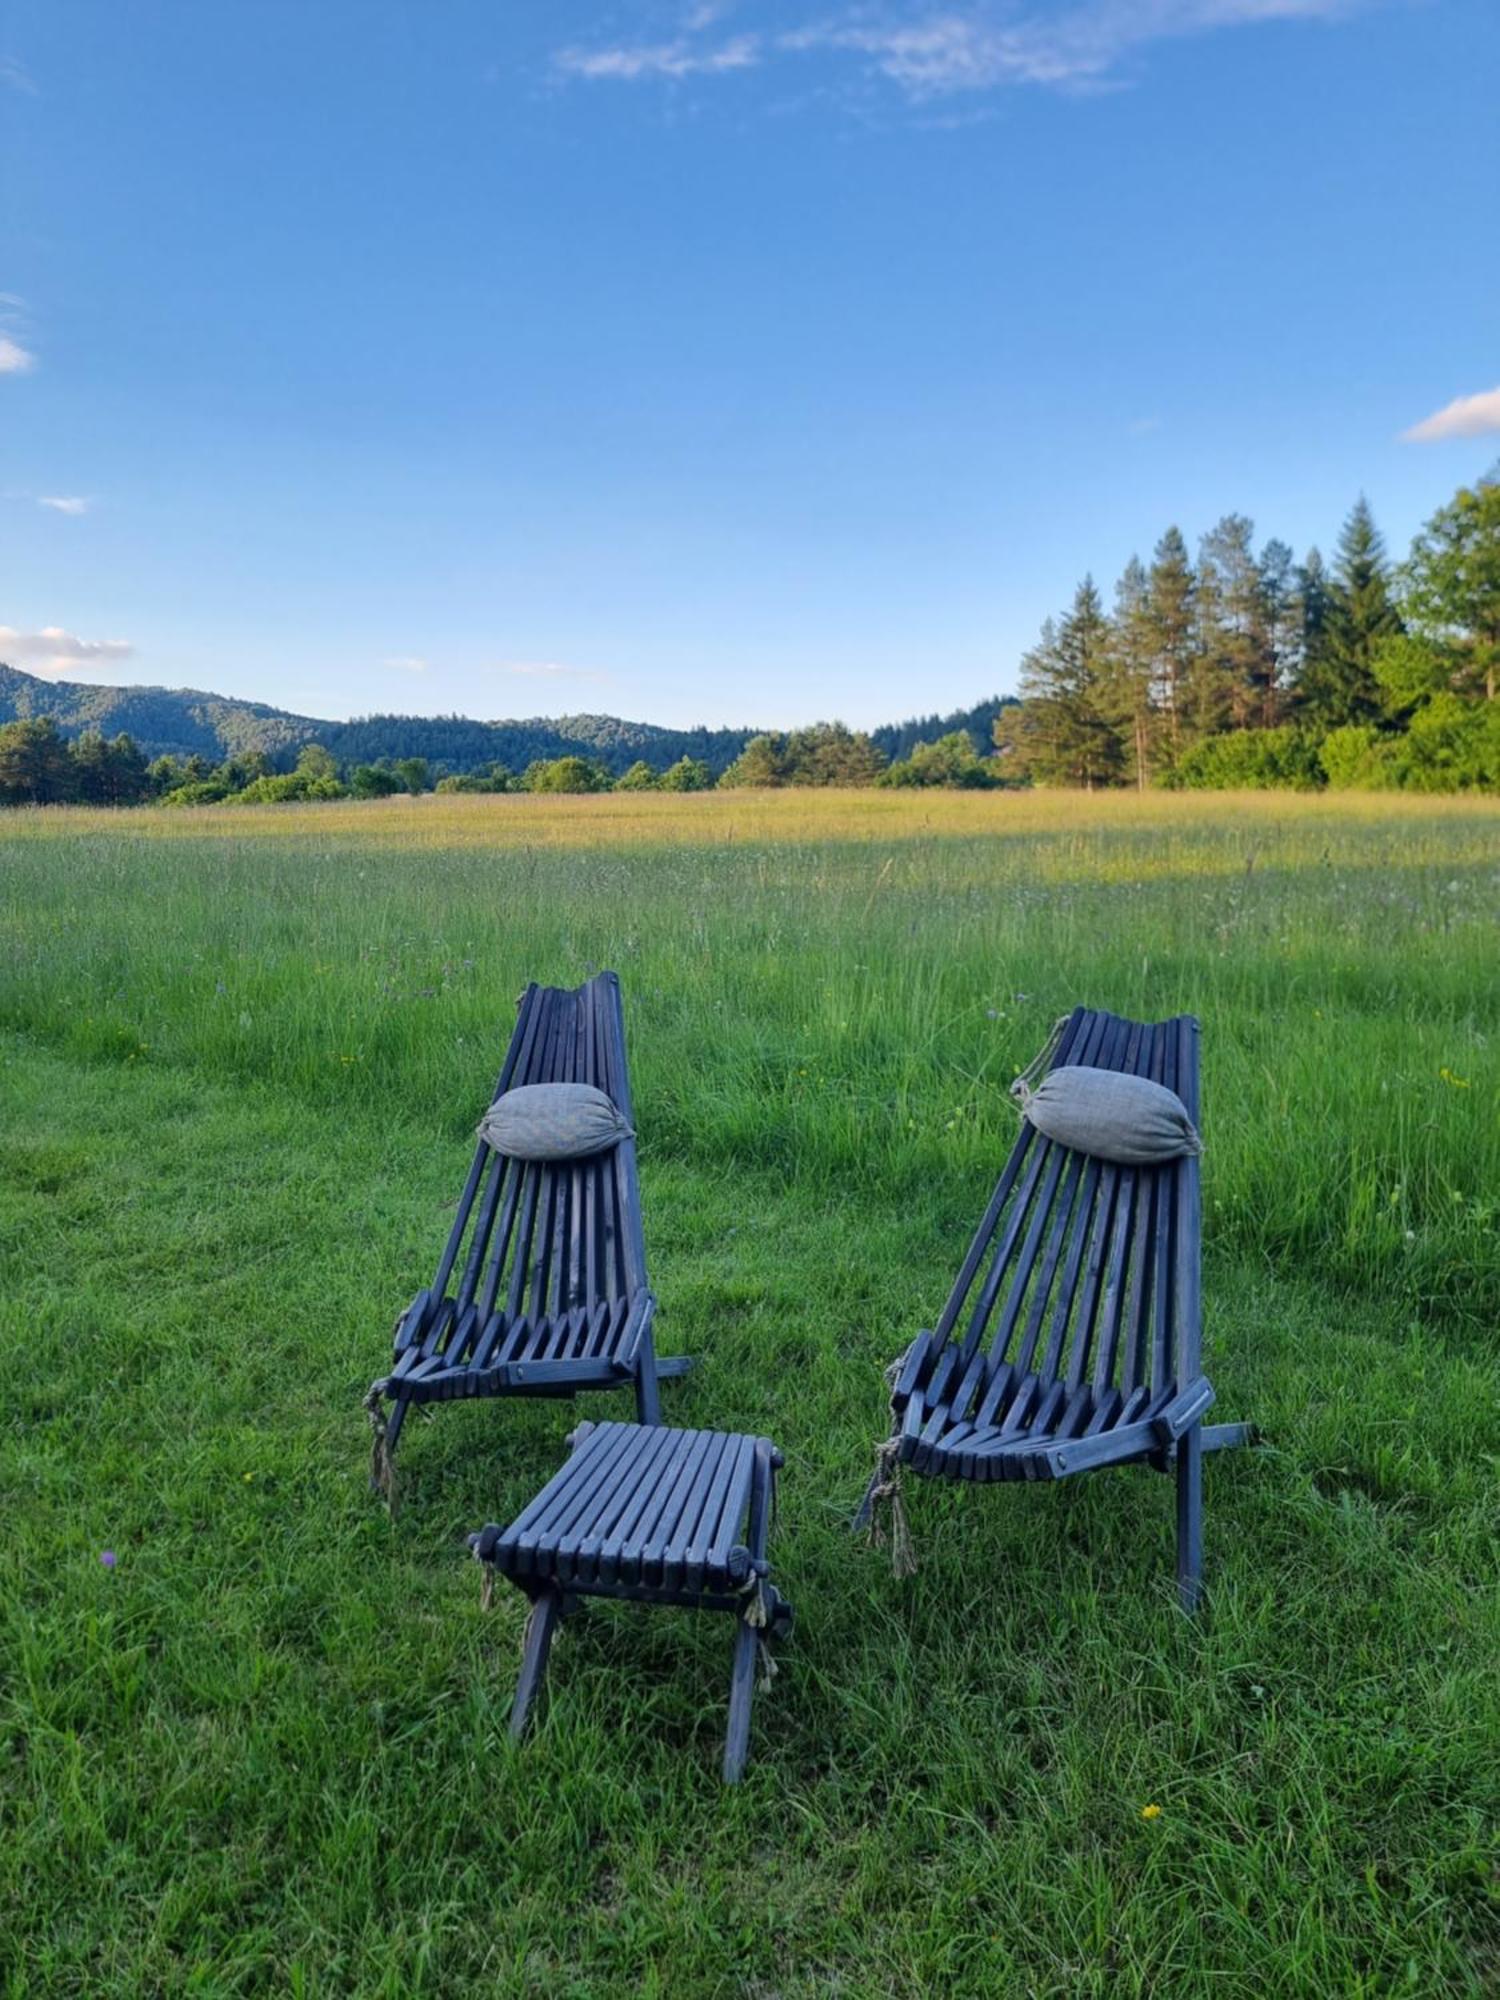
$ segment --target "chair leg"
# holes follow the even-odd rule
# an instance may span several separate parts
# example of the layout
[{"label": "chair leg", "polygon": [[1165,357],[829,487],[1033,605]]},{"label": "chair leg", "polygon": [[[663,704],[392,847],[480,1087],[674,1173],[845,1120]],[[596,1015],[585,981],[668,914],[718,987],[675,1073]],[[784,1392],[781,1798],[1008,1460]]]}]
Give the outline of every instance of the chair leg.
[{"label": "chair leg", "polygon": [[637,1414],[640,1424],[655,1426],[660,1424],[661,1416],[654,1345],[649,1330],[641,1344],[636,1381]]},{"label": "chair leg", "polygon": [[533,1603],[526,1630],[522,1664],[512,1708],[509,1726],[510,1738],[518,1741],[524,1734],[531,1704],[543,1678],[555,1625],[561,1609],[561,1599],[558,1592],[549,1589],[540,1593]]},{"label": "chair leg", "polygon": [[736,1631],[732,1670],[728,1728],[723,1764],[723,1781],[731,1784],[739,1781],[747,1758],[757,1658],[758,1636],[756,1630],[742,1617],[736,1619]]},{"label": "chair leg", "polygon": [[1177,1442],[1176,1461],[1177,1579],[1180,1605],[1186,1613],[1197,1611],[1201,1596],[1202,1556],[1202,1496],[1203,1442],[1200,1426],[1196,1425]]},{"label": "chair leg", "polygon": [[849,1523],[850,1533],[862,1532],[869,1527],[873,1513],[875,1494],[883,1479],[884,1467],[878,1465],[868,1483],[863,1497]]},{"label": "chair leg", "polygon": [[392,1413],[387,1421],[385,1437],[387,1454],[392,1457],[410,1404],[409,1399],[397,1397],[394,1402]]}]

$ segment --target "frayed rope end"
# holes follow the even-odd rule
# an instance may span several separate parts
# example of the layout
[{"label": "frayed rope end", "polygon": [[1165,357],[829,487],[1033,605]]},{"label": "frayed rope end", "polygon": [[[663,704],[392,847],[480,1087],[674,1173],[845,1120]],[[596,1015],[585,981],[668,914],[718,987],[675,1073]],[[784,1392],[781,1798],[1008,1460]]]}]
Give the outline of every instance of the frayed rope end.
[{"label": "frayed rope end", "polygon": [[370,1476],[372,1486],[382,1494],[393,1517],[397,1510],[397,1490],[393,1457],[390,1449],[387,1425],[382,1405],[384,1382],[376,1382],[364,1398],[364,1407],[371,1423],[372,1441]]},{"label": "frayed rope end", "polygon": [[903,1499],[899,1456],[900,1440],[893,1436],[876,1446],[877,1467],[876,1482],[870,1496],[871,1509],[868,1536],[871,1547],[882,1548],[889,1544],[893,1574],[899,1579],[911,1576],[918,1566]]}]

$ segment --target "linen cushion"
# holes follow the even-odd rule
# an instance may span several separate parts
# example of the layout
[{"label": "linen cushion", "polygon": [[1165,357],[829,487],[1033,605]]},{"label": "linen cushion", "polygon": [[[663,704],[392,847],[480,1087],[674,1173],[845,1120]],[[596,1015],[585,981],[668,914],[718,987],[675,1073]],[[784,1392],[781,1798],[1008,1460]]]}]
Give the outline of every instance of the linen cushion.
[{"label": "linen cushion", "polygon": [[1046,1136],[1067,1147],[1119,1164],[1150,1165],[1201,1153],[1201,1141],[1186,1108],[1175,1092],[1147,1078],[1088,1066],[1065,1065],[1051,1071],[1032,1089],[1022,1078],[1012,1088],[1027,1119]]},{"label": "linen cushion", "polygon": [[608,1094],[588,1084],[557,1082],[518,1086],[497,1096],[478,1127],[478,1134],[496,1151],[521,1160],[558,1161],[590,1156],[635,1135]]}]

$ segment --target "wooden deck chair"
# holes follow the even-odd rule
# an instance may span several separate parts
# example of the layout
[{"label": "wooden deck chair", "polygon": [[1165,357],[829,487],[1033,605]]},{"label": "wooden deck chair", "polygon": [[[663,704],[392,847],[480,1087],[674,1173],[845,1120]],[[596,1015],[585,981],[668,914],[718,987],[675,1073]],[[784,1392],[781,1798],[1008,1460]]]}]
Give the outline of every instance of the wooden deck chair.
[{"label": "wooden deck chair", "polygon": [[[590,1157],[560,1162],[519,1161],[496,1152],[480,1138],[433,1283],[415,1298],[395,1324],[392,1369],[373,1384],[365,1400],[375,1434],[372,1479],[391,1498],[394,1450],[410,1405],[500,1395],[572,1397],[578,1390],[633,1385],[641,1423],[660,1423],[658,1378],[686,1372],[690,1358],[656,1359],[652,1334],[656,1303],[647,1278],[634,1139],[629,1138]],[[495,1093],[543,1082],[587,1082],[608,1094],[628,1124],[633,1124],[618,978],[605,971],[575,990],[528,985]]]},{"label": "wooden deck chair", "polygon": [[[1115,1165],[1064,1147],[1024,1123],[935,1329],[921,1332],[891,1371],[893,1428],[855,1521],[870,1525],[876,1505],[889,1504],[898,1567],[906,1534],[899,1493],[901,1467],[924,1477],[969,1481],[1060,1479],[1107,1466],[1137,1463],[1176,1473],[1177,1585],[1184,1609],[1196,1609],[1201,1589],[1202,1453],[1251,1441],[1251,1425],[1204,1425],[1214,1394],[1200,1359],[1200,1161],[1194,1155],[1147,1167]],[[1080,1006],[1062,1026],[1051,1065],[1086,1065],[1148,1077],[1177,1092],[1196,1125],[1199,1105],[1198,1023],[1187,1015],[1150,1026]]]}]

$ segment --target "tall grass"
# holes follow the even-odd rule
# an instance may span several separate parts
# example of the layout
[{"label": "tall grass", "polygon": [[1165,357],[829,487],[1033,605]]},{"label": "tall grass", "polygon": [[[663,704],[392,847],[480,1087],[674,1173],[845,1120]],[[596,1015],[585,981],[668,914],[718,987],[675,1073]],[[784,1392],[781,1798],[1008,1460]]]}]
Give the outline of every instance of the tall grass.
[{"label": "tall grass", "polygon": [[[352,807],[12,815],[0,823],[0,1499],[0,1989],[11,1995],[216,1994],[876,1996],[1484,1995],[1499,1976],[1496,1561],[1500,812],[1484,802],[859,796],[569,800],[459,798]],[[397,1522],[369,1499],[359,1392],[384,1363],[391,1317],[430,1274],[523,982],[622,973],[663,1345],[704,1363],[663,1390],[671,1420],[764,1429],[789,1455],[772,1556],[799,1613],[738,1794],[716,1782],[729,1659],[724,1621],[594,1608],[559,1638],[539,1730],[519,1753],[503,1735],[524,1607],[510,1592],[483,1618],[463,1532],[512,1513],[555,1467],[574,1409],[543,1404],[455,1407],[407,1427]],[[1258,1420],[1270,1442],[1207,1471],[1208,1613],[1190,1626],[1172,1606],[1170,1488],[1142,1470],[1049,1490],[910,1491],[922,1568],[904,1585],[844,1532],[884,1419],[880,1367],[937,1308],[1015,1125],[1004,1086],[1077,999],[1152,1018],[1185,1008],[1204,1021],[1207,1360],[1223,1417]]]},{"label": "tall grass", "polygon": [[526,978],[571,982],[603,963],[619,969],[630,993],[648,1157],[769,1165],[907,1193],[936,1181],[972,1188],[1013,1129],[1004,1086],[1077,998],[1145,1018],[1192,1010],[1204,1020],[1213,1238],[1491,1324],[1500,1305],[1495,1223],[1500,1154],[1494,979],[1500,912],[1500,813],[1490,804],[1157,800],[760,793],[744,798],[555,801],[465,798],[283,811],[21,815],[5,852],[7,954],[0,1019],[85,1060],[177,1064],[273,1086],[318,1107],[381,1106],[455,1134],[469,1127]]}]

